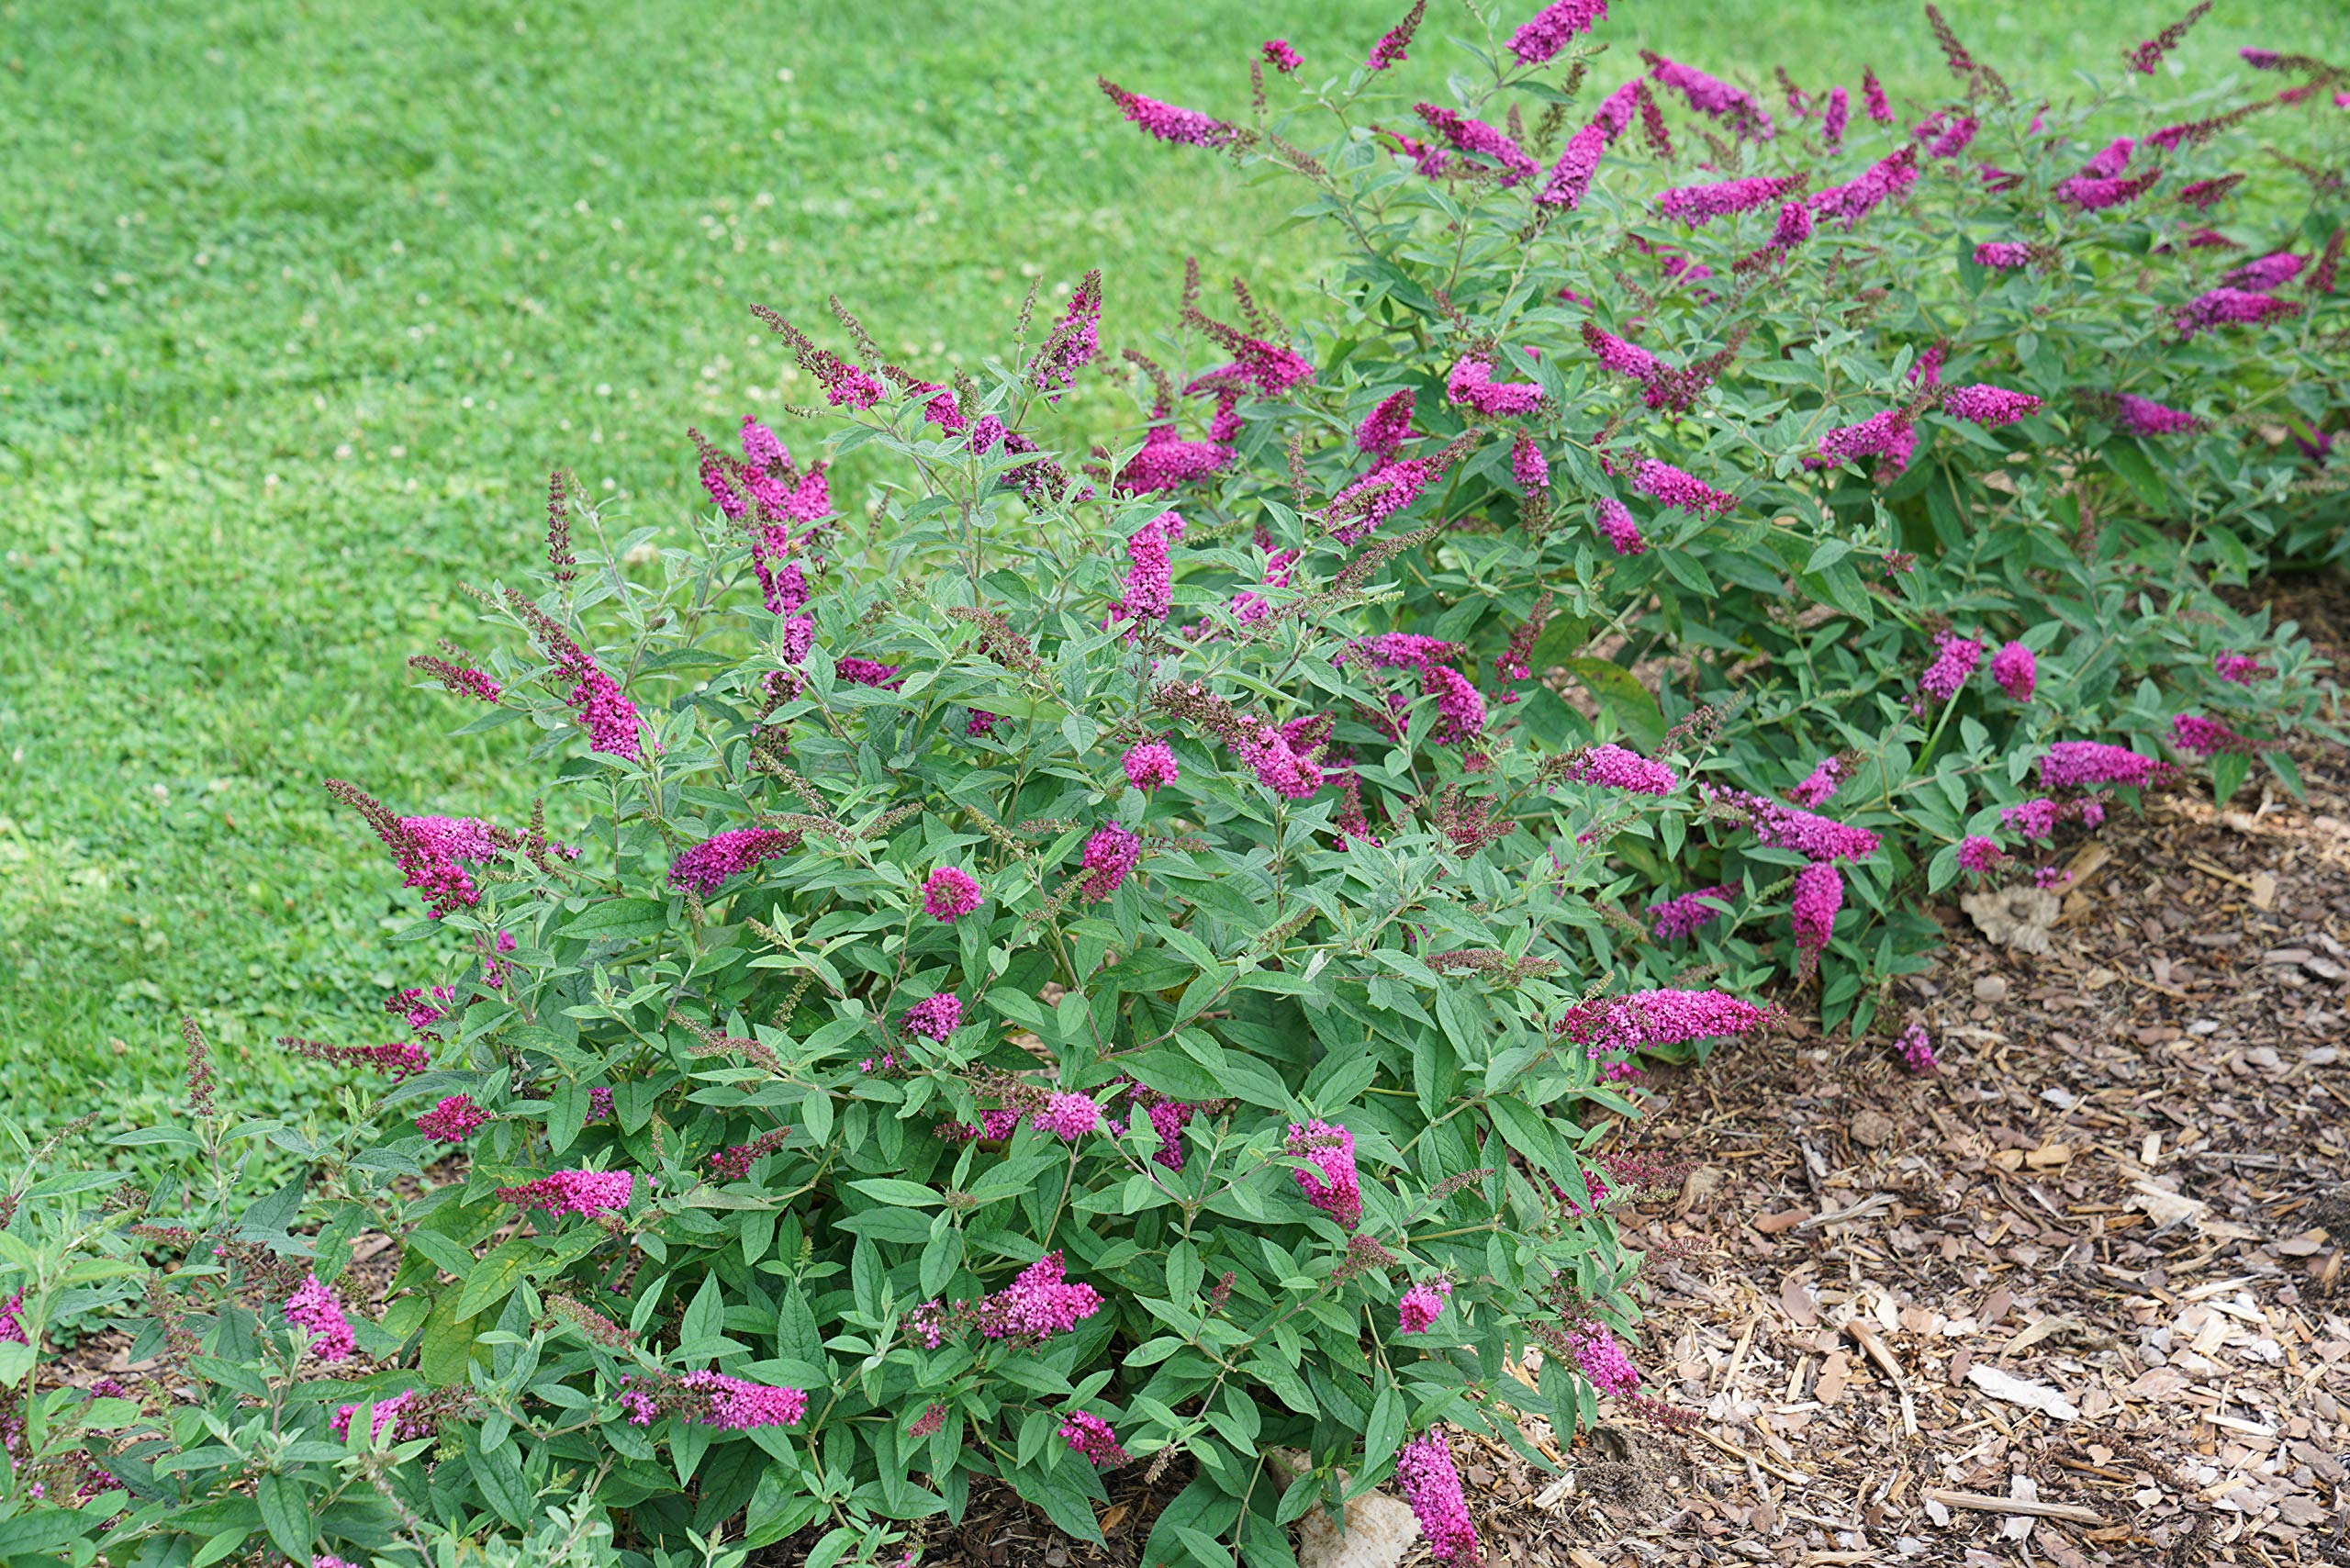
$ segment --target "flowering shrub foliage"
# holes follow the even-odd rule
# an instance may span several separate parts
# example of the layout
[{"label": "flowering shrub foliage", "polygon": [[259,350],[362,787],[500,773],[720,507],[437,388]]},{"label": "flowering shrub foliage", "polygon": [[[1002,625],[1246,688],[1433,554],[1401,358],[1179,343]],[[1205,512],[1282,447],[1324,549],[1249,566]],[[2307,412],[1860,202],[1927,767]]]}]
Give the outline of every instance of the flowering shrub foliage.
[{"label": "flowering shrub foliage", "polygon": [[[1420,6],[1337,75],[1279,39],[1259,55],[1340,125],[1268,106],[1248,125],[1103,84],[1134,132],[1287,169],[1345,244],[1332,319],[1292,331],[1239,286],[1221,317],[1194,286],[1154,351],[1105,355],[1100,278],[982,376],[944,384],[886,360],[845,309],[836,347],[766,318],[826,398],[807,430],[692,439],[711,508],[681,540],[613,539],[567,481],[553,486],[544,569],[480,594],[491,653],[419,657],[421,674],[535,735],[554,791],[528,823],[494,823],[332,784],[417,900],[420,982],[386,1000],[399,1034],[286,1046],[370,1076],[331,1130],[222,1121],[191,1029],[191,1125],[135,1135],[186,1159],[183,1182],[73,1212],[108,1177],[50,1177],[0,1256],[22,1287],[0,1325],[0,1372],[24,1388],[58,1313],[138,1301],[140,1386],[21,1395],[11,1464],[28,1550],[97,1538],[114,1562],[433,1561],[482,1532],[540,1561],[722,1562],[800,1533],[813,1562],[902,1562],[912,1526],[999,1476],[1073,1535],[1093,1537],[1107,1470],[1181,1462],[1189,1481],[1150,1529],[1151,1562],[1287,1562],[1290,1521],[1393,1477],[1445,1562],[1479,1552],[1444,1422],[1517,1437],[1524,1409],[1571,1434],[1607,1395],[1664,1420],[1623,1339],[1631,1271],[1608,1208],[1657,1170],[1583,1152],[1642,1063],[1769,1028],[1774,976],[1858,1031],[1932,933],[1920,900],[1960,877],[2054,876],[2051,835],[2205,757],[2225,794],[2311,705],[2307,645],[2228,609],[2206,578],[2342,549],[2332,443],[2338,177],[2311,163],[2307,212],[2237,188],[2243,118],[2312,118],[2340,161],[2339,71],[2292,56],[2287,94],[2099,141],[2086,126],[2147,112],[2129,99],[2037,106],[1943,35],[1956,90],[1905,128],[1873,76],[1776,108],[1688,63],[1606,50],[1605,4],[1561,0],[1498,33],[1449,106],[1393,90]],[[1124,439],[1078,451],[1069,421],[1128,385],[1146,413]],[[887,477],[855,511],[834,504],[830,463],[846,454]],[[241,1173],[268,1147],[306,1170],[257,1199]]]}]

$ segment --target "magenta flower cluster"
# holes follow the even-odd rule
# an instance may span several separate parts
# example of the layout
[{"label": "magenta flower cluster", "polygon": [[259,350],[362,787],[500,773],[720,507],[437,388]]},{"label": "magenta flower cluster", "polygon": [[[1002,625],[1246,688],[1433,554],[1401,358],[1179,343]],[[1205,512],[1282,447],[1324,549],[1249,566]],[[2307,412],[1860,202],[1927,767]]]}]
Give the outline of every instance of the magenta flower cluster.
[{"label": "magenta flower cluster", "polygon": [[704,898],[711,896],[732,878],[754,869],[765,861],[798,847],[800,835],[780,830],[752,827],[722,832],[681,853],[671,865],[669,876],[673,885],[691,890]]},{"label": "magenta flower cluster", "polygon": [[1841,755],[1831,755],[1820,760],[1807,775],[1786,791],[1787,799],[1800,806],[1807,808],[1824,804],[1833,797],[1844,780],[1845,762]]},{"label": "magenta flower cluster", "polygon": [[975,1326],[985,1338],[1036,1342],[1069,1330],[1102,1309],[1103,1300],[1091,1285],[1066,1281],[1063,1255],[1058,1249],[1048,1252],[1016,1276],[1012,1284],[979,1302],[975,1311]]},{"label": "magenta flower cluster", "polygon": [[1347,1128],[1315,1119],[1304,1124],[1290,1124],[1284,1149],[1291,1157],[1305,1160],[1310,1168],[1293,1169],[1292,1176],[1308,1203],[1333,1219],[1342,1229],[1350,1232],[1359,1227],[1363,1209],[1352,1136]]},{"label": "magenta flower cluster", "polygon": [[1111,897],[1139,861],[1141,849],[1139,837],[1122,824],[1110,822],[1095,831],[1085,843],[1081,865],[1087,875],[1080,890],[1080,896],[1091,902]]},{"label": "magenta flower cluster", "polygon": [[1912,1073],[1922,1077],[1938,1072],[1940,1064],[1930,1036],[1923,1024],[1911,1024],[1896,1041],[1905,1066]]},{"label": "magenta flower cluster", "polygon": [[1499,184],[1506,189],[1539,172],[1539,165],[1505,131],[1484,122],[1425,101],[1416,106],[1416,113],[1433,131],[1457,151],[1483,156],[1500,167]]},{"label": "magenta flower cluster", "polygon": [[1595,521],[1603,535],[1619,554],[1637,555],[1643,554],[1647,547],[1637,521],[1623,502],[1612,497],[1601,497],[1595,504]]},{"label": "magenta flower cluster", "polygon": [[1842,876],[1832,862],[1814,861],[1796,871],[1792,895],[1791,914],[1800,973],[1807,975],[1832,936],[1835,920],[1842,903],[1844,890]]},{"label": "magenta flower cluster", "polygon": [[1638,1389],[1642,1379],[1608,1327],[1594,1319],[1570,1326],[1564,1333],[1573,1350],[1577,1368],[1597,1392],[1619,1398],[1629,1396]]},{"label": "magenta flower cluster", "polygon": [[1618,745],[1609,743],[1588,747],[1570,762],[1560,776],[1564,778],[1636,793],[1658,796],[1669,795],[1680,783],[1679,776],[1668,764],[1644,757]]},{"label": "magenta flower cluster", "polygon": [[1098,1469],[1113,1468],[1127,1462],[1129,1456],[1117,1439],[1113,1429],[1105,1419],[1083,1411],[1069,1412],[1056,1430],[1071,1450],[1085,1458]]},{"label": "magenta flower cluster", "polygon": [[543,1207],[557,1215],[575,1214],[587,1217],[626,1210],[634,1186],[632,1173],[625,1170],[573,1170],[555,1171],[521,1185],[497,1189],[496,1195],[500,1201],[522,1208]]},{"label": "magenta flower cluster", "polygon": [[415,1123],[419,1130],[433,1140],[453,1144],[461,1143],[487,1121],[489,1116],[466,1095],[461,1093],[442,1098],[433,1110],[417,1117]]},{"label": "magenta flower cluster", "polygon": [[956,867],[938,867],[932,872],[923,884],[923,906],[926,913],[942,922],[951,923],[977,909],[983,900],[979,883],[967,872]]},{"label": "magenta flower cluster", "polygon": [[1803,174],[1783,176],[1751,176],[1667,189],[1656,198],[1660,212],[1693,227],[1702,226],[1718,218],[1775,203],[1800,190],[1809,177]]},{"label": "magenta flower cluster", "polygon": [[1735,498],[1729,493],[1713,488],[1684,471],[1653,458],[1642,458],[1634,465],[1630,479],[1634,489],[1667,507],[1702,516],[1727,512],[1735,503]]},{"label": "magenta flower cluster", "polygon": [[2040,783],[2045,789],[2093,789],[2108,786],[2140,787],[2157,780],[2166,769],[2161,762],[2140,756],[2127,748],[2097,742],[2069,741],[2053,743],[2037,762]]},{"label": "magenta flower cluster", "polygon": [[1395,1462],[1396,1484],[1417,1519],[1432,1557],[1441,1563],[1463,1565],[1478,1563],[1481,1552],[1478,1535],[1465,1503],[1460,1481],[1443,1432],[1433,1428],[1403,1444]]},{"label": "magenta flower cluster", "polygon": [[2014,422],[2042,409],[2042,400],[2035,396],[1986,384],[1978,384],[1948,389],[1942,399],[1944,411],[1950,415],[1990,429]]},{"label": "magenta flower cluster", "polygon": [[1472,356],[1463,358],[1454,365],[1447,380],[1448,397],[1455,403],[1490,416],[1508,416],[1528,413],[1540,406],[1546,395],[1539,385],[1521,382],[1498,383],[1493,380],[1493,364],[1488,360]]},{"label": "magenta flower cluster", "polygon": [[962,1024],[962,1008],[958,996],[952,992],[942,992],[926,999],[909,1009],[901,1021],[901,1032],[921,1036],[935,1042],[945,1042]]},{"label": "magenta flower cluster", "polygon": [[1073,1142],[1097,1129],[1102,1120],[1101,1108],[1095,1101],[1081,1092],[1055,1092],[1029,1117],[1032,1126],[1067,1142]]},{"label": "magenta flower cluster", "polygon": [[691,1397],[687,1417],[694,1422],[733,1431],[798,1425],[806,1414],[807,1395],[801,1389],[760,1384],[711,1371],[699,1371],[685,1374],[677,1383]]},{"label": "magenta flower cluster", "polygon": [[1984,644],[1945,631],[1935,637],[1937,655],[1919,678],[1919,689],[1923,697],[1936,702],[1946,702],[1956,697],[1983,660]]},{"label": "magenta flower cluster", "polygon": [[356,1352],[354,1336],[339,1301],[313,1272],[306,1277],[304,1283],[284,1305],[283,1316],[291,1327],[307,1331],[311,1337],[308,1349],[321,1361],[346,1360]]},{"label": "magenta flower cluster", "polygon": [[1561,51],[1572,39],[1587,32],[1607,15],[1607,0],[1553,0],[1514,31],[1507,46],[1522,66],[1544,64]]},{"label": "magenta flower cluster", "polygon": [[1157,788],[1174,783],[1181,775],[1177,761],[1169,746],[1161,742],[1146,742],[1129,748],[1123,759],[1124,772],[1130,785],[1147,793]]},{"label": "magenta flower cluster", "polygon": [[1733,901],[1741,891],[1738,887],[1726,884],[1701,889],[1647,906],[1645,913],[1651,917],[1652,934],[1658,942],[1684,939],[1720,917],[1724,912],[1721,906]]},{"label": "magenta flower cluster", "polygon": [[2036,659],[2031,648],[2020,641],[2011,640],[2001,646],[1992,657],[1990,668],[1993,679],[2010,699],[2018,702],[2030,702],[2036,686]]},{"label": "magenta flower cluster", "polygon": [[1452,1289],[1452,1282],[1448,1278],[1440,1275],[1413,1284],[1397,1299],[1399,1327],[1402,1332],[1415,1334],[1426,1332],[1442,1314]]}]

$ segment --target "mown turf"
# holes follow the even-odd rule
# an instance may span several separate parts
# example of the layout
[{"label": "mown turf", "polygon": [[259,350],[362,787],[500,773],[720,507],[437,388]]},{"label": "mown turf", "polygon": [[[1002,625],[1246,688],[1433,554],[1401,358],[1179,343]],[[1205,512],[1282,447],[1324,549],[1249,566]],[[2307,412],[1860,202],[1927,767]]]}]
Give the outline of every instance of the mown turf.
[{"label": "mown turf", "polygon": [[[567,463],[629,522],[662,522],[693,502],[685,424],[722,428],[797,389],[745,307],[765,301],[816,326],[836,290],[907,363],[947,367],[1000,345],[1029,279],[1108,274],[1111,344],[1140,342],[1167,319],[1187,251],[1214,276],[1245,272],[1292,304],[1314,268],[1310,233],[1272,233],[1291,192],[1250,184],[1211,155],[1152,146],[1115,119],[1091,77],[1228,113],[1246,106],[1246,56],[1276,31],[1307,54],[1309,79],[1360,53],[1388,22],[1383,7],[1337,0],[731,6],[156,0],[157,4],[0,6],[0,104],[13,136],[0,180],[0,1087],[12,1112],[46,1123],[95,1108],[115,1124],[150,1114],[178,1074],[174,1020],[189,1011],[212,1030],[240,1107],[297,1106],[313,1090],[264,1043],[288,1030],[369,1038],[384,991],[429,978],[434,955],[387,940],[413,916],[361,824],[327,808],[321,778],[354,778],[399,809],[514,816],[532,793],[506,733],[451,738],[466,713],[407,682],[404,656],[472,630],[456,583],[515,572],[536,554],[543,474]],[[1608,36],[1761,79],[1782,60],[1815,86],[1873,62],[1897,94],[1943,82],[1935,48],[1908,5],[1622,0]],[[2113,76],[2117,50],[2167,19],[2144,6],[1958,2],[1959,27],[2021,86],[2065,92],[2073,67]],[[2177,59],[2196,80],[2217,80],[2238,44],[2342,50],[2345,21],[2278,0],[2226,0]],[[1406,73],[1438,97],[1461,12],[1441,0]]]}]

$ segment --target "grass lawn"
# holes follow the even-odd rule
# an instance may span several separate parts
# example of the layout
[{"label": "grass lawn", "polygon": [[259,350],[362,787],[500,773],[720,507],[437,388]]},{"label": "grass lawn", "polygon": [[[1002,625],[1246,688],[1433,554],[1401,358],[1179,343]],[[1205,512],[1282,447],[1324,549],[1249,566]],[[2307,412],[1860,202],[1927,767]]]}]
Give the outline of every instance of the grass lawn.
[{"label": "grass lawn", "polygon": [[[1244,271],[1290,304],[1310,270],[1300,234],[1270,235],[1288,190],[1253,187],[1214,157],[1153,146],[1117,120],[1091,77],[1228,114],[1246,106],[1246,57],[1272,31],[1306,53],[1309,76],[1364,50],[1391,17],[1360,0],[794,5],[220,0],[46,5],[0,5],[0,109],[14,131],[0,184],[0,1090],[10,1113],[44,1124],[98,1108],[118,1123],[144,1116],[173,1092],[183,1010],[212,1030],[239,1109],[297,1106],[316,1076],[266,1045],[280,1032],[378,1039],[382,994],[431,978],[436,954],[388,941],[414,914],[361,823],[329,809],[319,780],[348,776],[402,811],[518,816],[533,780],[511,766],[513,731],[459,740],[453,700],[408,688],[404,656],[472,630],[457,582],[513,574],[538,554],[545,470],[569,464],[629,521],[659,522],[697,501],[684,426],[725,429],[778,398],[786,362],[745,314],[755,300],[823,329],[823,297],[838,290],[910,364],[946,367],[1000,344],[1029,279],[1108,274],[1108,345],[1142,342],[1168,319],[1187,250],[1215,277]],[[1762,79],[1783,60],[1811,87],[1875,66],[1897,95],[1947,81],[1911,5],[1622,0],[1605,36]],[[1953,0],[1959,29],[2023,90],[2065,91],[2069,68],[2114,74],[2119,52],[2177,7]],[[2350,25],[2334,7],[2225,0],[2176,58],[2198,83],[2216,80],[2240,44],[2344,52]],[[1438,97],[1457,9],[1441,0],[1407,71]]]}]

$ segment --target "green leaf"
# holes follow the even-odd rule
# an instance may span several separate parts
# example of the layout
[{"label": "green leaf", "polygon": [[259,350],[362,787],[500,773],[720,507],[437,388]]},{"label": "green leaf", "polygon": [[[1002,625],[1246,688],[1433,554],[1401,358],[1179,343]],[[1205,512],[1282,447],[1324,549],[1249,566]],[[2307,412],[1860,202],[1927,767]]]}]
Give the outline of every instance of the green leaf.
[{"label": "green leaf", "polygon": [[2167,509],[2168,496],[2164,481],[2138,442],[2130,437],[2117,435],[2109,441],[2100,453],[2107,465],[2127,481],[2149,508],[2161,511]]},{"label": "green leaf", "polygon": [[458,1297],[454,1311],[456,1318],[471,1318],[498,1305],[510,1294],[529,1265],[540,1253],[536,1242],[515,1238],[498,1245],[478,1261]]},{"label": "green leaf", "polygon": [[561,926],[559,935],[594,940],[623,940],[648,936],[665,930],[669,923],[666,901],[634,898],[618,898],[599,901]]},{"label": "green leaf", "polygon": [[1662,742],[1667,727],[1656,700],[1628,670],[1609,661],[1594,657],[1579,657],[1564,661],[1564,666],[1589,690],[1601,708],[1615,719],[1619,728],[1643,750],[1651,749]]},{"label": "green leaf", "polygon": [[917,1182],[890,1178],[873,1178],[854,1181],[850,1184],[855,1190],[885,1204],[896,1206],[930,1207],[944,1202],[944,1195],[935,1190]]},{"label": "green leaf", "polygon": [[300,1484],[284,1474],[271,1473],[261,1477],[254,1491],[264,1528],[277,1548],[297,1562],[309,1557],[314,1534],[308,1504]]}]

